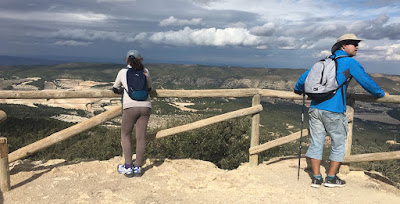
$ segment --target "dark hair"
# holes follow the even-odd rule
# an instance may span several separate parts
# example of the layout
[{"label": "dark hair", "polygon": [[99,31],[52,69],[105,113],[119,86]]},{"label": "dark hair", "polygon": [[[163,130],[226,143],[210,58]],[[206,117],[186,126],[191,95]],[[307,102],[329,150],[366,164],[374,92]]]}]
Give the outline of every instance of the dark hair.
[{"label": "dark hair", "polygon": [[129,65],[135,70],[140,70],[144,69],[144,67],[140,59],[138,59],[133,56],[129,56],[127,59],[127,65]]}]

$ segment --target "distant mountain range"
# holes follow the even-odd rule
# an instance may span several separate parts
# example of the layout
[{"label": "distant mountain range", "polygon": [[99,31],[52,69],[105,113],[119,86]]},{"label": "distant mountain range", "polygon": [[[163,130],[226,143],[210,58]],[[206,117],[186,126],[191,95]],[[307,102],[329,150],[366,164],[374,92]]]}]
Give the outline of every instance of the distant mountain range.
[{"label": "distant mountain range", "polygon": [[10,56],[0,55],[0,65],[44,65],[53,64],[66,63],[66,61],[58,60],[44,59],[38,58],[24,57]]},{"label": "distant mountain range", "polygon": [[101,58],[93,58],[75,57],[71,57],[65,58],[61,56],[50,56],[47,58],[42,57],[22,56],[23,57],[18,56],[14,56],[0,55],[0,65],[42,65],[57,64],[73,62],[107,62],[116,63],[121,62],[121,59],[117,59],[105,58],[107,59]]},{"label": "distant mountain range", "polygon": [[[144,64],[150,71],[154,88],[169,89],[213,89],[218,88],[222,89],[231,88],[261,88],[292,91],[299,77],[306,69],[261,68],[251,68],[219,66],[190,65],[174,64]],[[100,82],[114,82],[117,72],[125,65],[113,63],[71,63],[51,64],[47,61],[50,64],[44,64],[46,61],[42,61],[42,65],[0,65],[0,79],[4,79],[0,83],[0,89],[10,89],[11,84],[22,83],[21,79],[32,77],[40,77],[41,79],[35,82],[36,86],[43,88],[46,81],[50,82],[60,79],[80,79],[86,81],[88,80]],[[396,75],[376,74],[370,74],[383,90],[396,95],[400,94],[399,86],[400,76]],[[353,79],[348,90],[357,93],[366,93],[364,89]],[[30,58],[26,58],[19,63],[21,63]],[[41,61],[31,61],[32,63]]]}]

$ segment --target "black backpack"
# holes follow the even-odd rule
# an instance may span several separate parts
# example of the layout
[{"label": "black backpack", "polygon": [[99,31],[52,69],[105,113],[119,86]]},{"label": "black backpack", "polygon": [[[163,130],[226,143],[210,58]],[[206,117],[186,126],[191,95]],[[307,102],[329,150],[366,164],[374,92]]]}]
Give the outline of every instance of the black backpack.
[{"label": "black backpack", "polygon": [[129,68],[126,73],[127,79],[127,86],[129,87],[124,88],[126,92],[127,92],[130,98],[137,101],[143,101],[147,100],[148,96],[148,88],[147,77],[144,73],[144,69],[138,70],[134,70],[131,68]]}]

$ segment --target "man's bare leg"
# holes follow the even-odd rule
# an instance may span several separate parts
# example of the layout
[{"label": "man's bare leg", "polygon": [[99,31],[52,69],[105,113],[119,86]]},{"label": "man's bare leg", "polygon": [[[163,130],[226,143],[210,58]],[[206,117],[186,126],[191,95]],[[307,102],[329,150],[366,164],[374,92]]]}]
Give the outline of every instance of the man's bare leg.
[{"label": "man's bare leg", "polygon": [[334,161],[330,161],[330,165],[328,173],[328,175],[333,176],[337,174],[335,173],[337,173],[341,162]]},{"label": "man's bare leg", "polygon": [[310,158],[310,161],[312,169],[314,175],[320,175],[320,168],[321,160]]}]

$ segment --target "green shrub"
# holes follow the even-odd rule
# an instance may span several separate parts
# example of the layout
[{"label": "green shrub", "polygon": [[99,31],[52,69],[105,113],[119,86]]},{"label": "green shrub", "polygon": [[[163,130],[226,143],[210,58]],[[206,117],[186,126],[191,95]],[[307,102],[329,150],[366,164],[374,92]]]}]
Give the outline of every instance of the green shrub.
[{"label": "green shrub", "polygon": [[209,161],[224,169],[233,169],[238,167],[242,163],[248,161],[248,151],[250,143],[250,133],[251,121],[248,116],[247,118],[233,119],[215,124],[209,126],[153,141],[149,142],[146,153],[149,157],[156,157],[176,159],[185,158],[191,158]]}]

